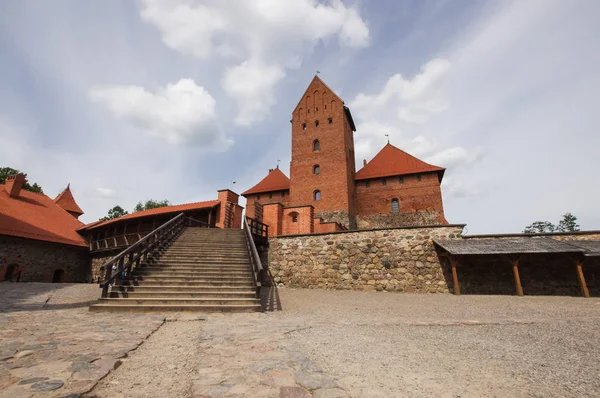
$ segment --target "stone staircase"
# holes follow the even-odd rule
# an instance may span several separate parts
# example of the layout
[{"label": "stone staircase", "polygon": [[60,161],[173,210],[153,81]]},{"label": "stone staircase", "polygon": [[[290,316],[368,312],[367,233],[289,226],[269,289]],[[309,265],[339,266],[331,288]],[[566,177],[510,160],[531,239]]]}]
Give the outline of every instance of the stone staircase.
[{"label": "stone staircase", "polygon": [[119,283],[111,286],[107,298],[101,298],[98,303],[89,307],[93,311],[129,311],[134,312],[153,311],[244,312],[261,311],[260,302],[257,298],[243,230],[233,229],[199,228],[187,228],[168,247],[158,251],[156,255],[149,258]]}]

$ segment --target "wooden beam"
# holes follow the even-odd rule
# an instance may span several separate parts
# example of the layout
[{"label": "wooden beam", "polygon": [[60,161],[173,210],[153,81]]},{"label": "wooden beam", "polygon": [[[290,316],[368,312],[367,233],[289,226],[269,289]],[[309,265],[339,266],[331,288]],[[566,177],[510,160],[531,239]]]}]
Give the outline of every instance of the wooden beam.
[{"label": "wooden beam", "polygon": [[582,296],[588,298],[590,297],[589,291],[586,283],[585,278],[582,267],[583,265],[583,261],[579,261],[576,265],[577,274],[580,285]]},{"label": "wooden beam", "polygon": [[453,280],[453,284],[454,294],[456,295],[460,295],[460,287],[457,274],[457,269],[456,269],[458,262],[454,257],[449,256],[450,261]]},{"label": "wooden beam", "polygon": [[523,290],[521,283],[518,266],[519,264],[519,258],[512,260],[513,273],[515,282],[516,290],[518,296],[522,296],[524,295]]}]

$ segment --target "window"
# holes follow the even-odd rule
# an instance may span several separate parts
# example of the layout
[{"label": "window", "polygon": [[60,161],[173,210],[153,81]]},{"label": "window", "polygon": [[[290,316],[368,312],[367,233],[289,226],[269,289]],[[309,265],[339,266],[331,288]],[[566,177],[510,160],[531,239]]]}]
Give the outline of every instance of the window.
[{"label": "window", "polygon": [[296,223],[298,219],[298,217],[299,216],[295,215],[293,216],[292,217],[292,222]]},{"label": "window", "polygon": [[294,223],[298,222],[298,214],[299,216],[298,212],[294,212],[296,211],[292,212],[289,215],[292,220],[293,224]]},{"label": "window", "polygon": [[306,130],[307,126],[306,122],[305,124],[304,122],[302,125],[303,130]]},{"label": "window", "polygon": [[269,193],[269,199],[272,199],[272,193],[273,192]]},{"label": "window", "polygon": [[310,108],[308,108],[307,111],[307,113],[310,113]]},{"label": "window", "polygon": [[386,179],[383,179],[382,181],[382,185],[385,186],[386,186],[387,182]]},{"label": "window", "polygon": [[418,182],[421,182],[422,178],[421,179],[421,175],[417,175],[417,178]]},{"label": "window", "polygon": [[319,126],[319,122],[317,119],[315,122],[315,127],[318,127]]},{"label": "window", "polygon": [[324,109],[327,109],[327,105],[324,105]]},{"label": "window", "polygon": [[320,190],[315,190],[314,193],[314,200],[317,201],[321,200],[321,194]]},{"label": "window", "polygon": [[397,198],[393,198],[391,202],[392,212],[394,213],[398,213],[399,211],[399,200]]},{"label": "window", "polygon": [[316,107],[315,111],[318,112],[318,107]]},{"label": "window", "polygon": [[402,184],[404,183],[404,178],[403,177],[399,177],[399,183]]},{"label": "window", "polygon": [[370,187],[370,182],[368,181],[365,182],[365,187],[368,188]]},{"label": "window", "polygon": [[319,140],[314,140],[313,145],[313,151],[318,152],[316,151],[320,151],[320,144]]},{"label": "window", "polygon": [[330,118],[332,117],[328,118],[328,123],[331,124],[332,124],[332,118]]},{"label": "window", "polygon": [[320,166],[318,165],[314,165],[313,168],[313,174],[318,174],[316,175],[320,174]]}]

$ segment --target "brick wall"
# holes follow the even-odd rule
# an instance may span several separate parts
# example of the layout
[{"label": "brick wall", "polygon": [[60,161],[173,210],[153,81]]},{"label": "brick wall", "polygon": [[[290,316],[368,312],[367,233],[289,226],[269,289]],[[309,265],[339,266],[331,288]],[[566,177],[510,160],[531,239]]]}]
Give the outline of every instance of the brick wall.
[{"label": "brick wall", "polygon": [[[444,216],[440,184],[437,173],[423,173],[418,175],[411,175],[400,177],[392,177],[358,181],[356,186],[357,202],[357,225],[359,229],[391,227],[406,225],[447,224]],[[399,199],[399,213],[392,213],[392,199]]]},{"label": "brick wall", "polygon": [[282,231],[282,235],[305,234],[309,234],[314,232],[314,210],[312,206],[302,206],[298,207],[287,207],[283,209]]},{"label": "brick wall", "polygon": [[265,256],[267,263],[276,282],[289,287],[335,289],[378,290],[416,292],[448,292],[452,287],[452,278],[448,268],[441,265],[431,239],[459,239],[463,226],[444,226],[358,231],[352,231],[304,236],[270,238],[268,251]]},{"label": "brick wall", "polygon": [[278,236],[282,234],[282,226],[283,208],[283,204],[279,203],[272,203],[263,205],[263,222],[269,226],[269,236]]},{"label": "brick wall", "polygon": [[[226,228],[225,223],[226,219],[225,214],[228,207],[228,202],[234,205],[238,205],[239,195],[232,191],[228,189],[218,190],[218,199],[220,202],[220,204],[216,219],[215,225],[220,228]],[[235,210],[232,206],[232,211],[235,212]],[[234,215],[232,215],[232,220],[233,222]],[[230,225],[226,227],[231,227]]]},{"label": "brick wall", "polygon": [[335,222],[323,222],[321,218],[320,220],[318,218],[314,220],[314,232],[317,233],[323,233],[332,232],[343,231],[344,229],[341,225]]},{"label": "brick wall", "polygon": [[90,278],[90,260],[87,248],[13,237],[0,235],[0,280],[4,280],[5,274],[11,264],[17,272],[21,272],[19,282],[51,282],[55,271],[60,270],[64,271],[60,282],[88,282]]},{"label": "brick wall", "polygon": [[251,194],[246,196],[246,215],[252,218],[256,218],[255,205],[255,201],[261,204],[276,203],[281,203],[285,206],[289,204],[290,200],[289,190],[285,191],[278,191],[256,194]]},{"label": "brick wall", "polygon": [[[336,210],[344,210],[347,214],[353,212],[354,170],[354,144],[351,130],[345,116],[343,102],[316,78],[308,88],[292,116],[292,157],[290,167],[290,185],[291,206],[313,205],[316,213],[321,213]],[[321,193],[321,199],[316,201],[313,194],[318,189]],[[346,216],[346,220],[340,220],[348,227],[352,219]],[[320,147],[318,151],[313,150],[315,140],[319,141]],[[318,174],[314,174],[314,168],[317,164],[321,170]]]}]

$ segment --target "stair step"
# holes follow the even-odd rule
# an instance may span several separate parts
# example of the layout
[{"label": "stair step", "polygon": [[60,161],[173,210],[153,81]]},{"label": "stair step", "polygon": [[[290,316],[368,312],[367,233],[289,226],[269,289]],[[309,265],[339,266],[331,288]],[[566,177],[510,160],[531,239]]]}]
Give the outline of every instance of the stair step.
[{"label": "stair step", "polygon": [[237,290],[226,292],[187,291],[172,291],[150,292],[130,292],[117,290],[116,292],[111,290],[109,293],[109,298],[129,298],[133,299],[142,298],[215,298],[243,298],[252,299],[256,298],[256,293],[250,290]]},{"label": "stair step", "polygon": [[89,307],[90,311],[99,312],[103,311],[112,312],[169,312],[173,311],[180,312],[248,312],[260,312],[261,308],[260,304],[240,305],[182,305],[184,304],[176,305],[142,304],[117,305],[109,304],[94,304]]},{"label": "stair step", "polygon": [[147,304],[156,305],[154,304],[165,305],[211,305],[251,305],[259,302],[259,300],[255,298],[168,298],[160,297],[158,298],[103,298],[99,299],[99,304],[107,303],[117,305],[123,305],[136,304],[140,305]]},{"label": "stair step", "polygon": [[[232,292],[245,291],[246,287],[244,286],[224,286],[202,285],[182,285],[170,284],[165,286],[157,285],[141,285],[137,286],[129,285],[114,285],[111,287],[111,291],[136,292],[160,292],[164,291],[167,292],[171,291],[186,292],[205,292],[209,293],[214,292]],[[253,291],[254,286],[249,288],[249,291]]]},{"label": "stair step", "polygon": [[255,284],[254,281],[226,281],[214,280],[190,281],[180,277],[181,280],[140,280],[130,280],[122,281],[120,285],[135,286],[189,286],[202,287],[207,286],[234,287],[244,287],[255,288]]},{"label": "stair step", "polygon": [[142,267],[135,268],[134,272],[167,272],[171,273],[185,272],[200,273],[204,272],[227,273],[237,273],[242,272],[251,273],[252,271],[249,267],[245,266],[235,266],[213,267],[204,266],[192,267],[149,267],[144,266]]},{"label": "stair step", "polygon": [[149,261],[146,263],[148,266],[165,267],[178,267],[182,266],[195,267],[202,267],[206,266],[225,267],[231,266],[232,267],[238,267],[242,266],[249,267],[250,265],[250,260],[242,261],[163,261],[157,260],[159,261]]},{"label": "stair step", "polygon": [[193,278],[210,278],[215,277],[219,278],[224,277],[237,277],[252,278],[252,273],[248,270],[244,271],[230,272],[208,272],[204,271],[192,272],[180,272],[146,271],[142,271],[136,270],[130,275],[134,277],[139,276],[145,278],[152,277],[163,278],[165,277],[182,278],[188,279]]}]

